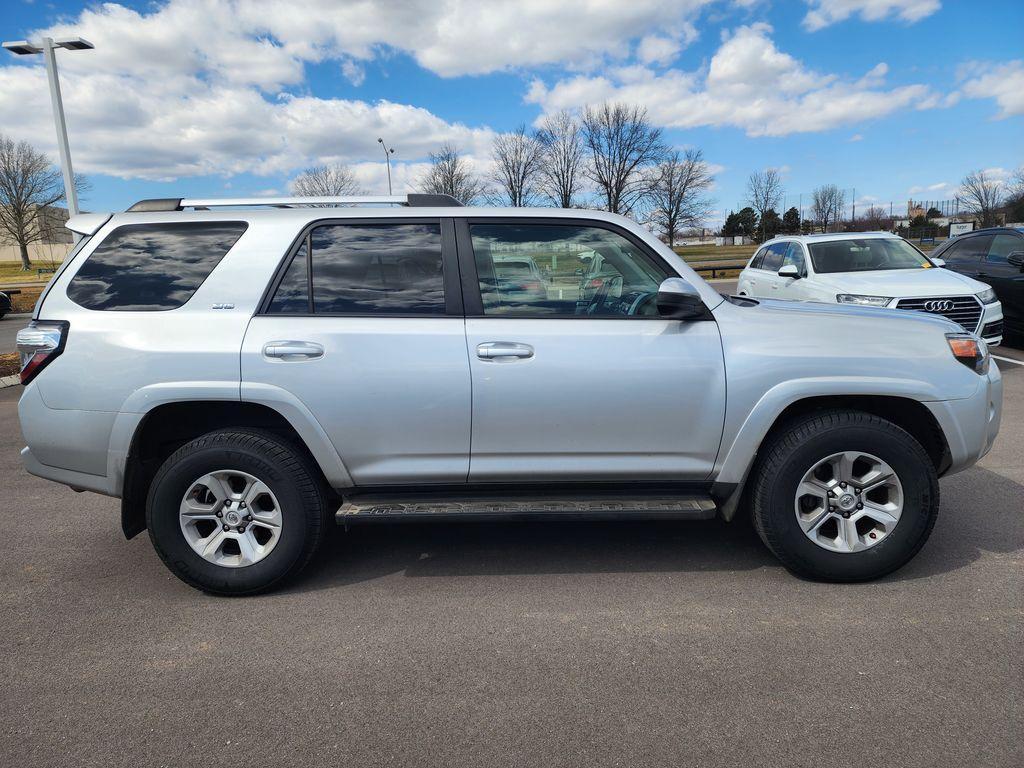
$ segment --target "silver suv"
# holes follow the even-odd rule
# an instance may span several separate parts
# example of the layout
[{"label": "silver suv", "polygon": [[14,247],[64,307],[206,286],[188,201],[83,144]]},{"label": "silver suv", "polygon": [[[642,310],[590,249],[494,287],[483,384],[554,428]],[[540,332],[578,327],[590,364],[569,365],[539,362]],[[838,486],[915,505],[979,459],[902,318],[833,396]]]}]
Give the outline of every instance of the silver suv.
[{"label": "silver suv", "polygon": [[[374,520],[526,517],[731,518],[748,509],[765,544],[796,574],[838,581],[868,580],[899,568],[922,547],[936,520],[940,477],[969,467],[988,451],[999,428],[1002,382],[983,341],[945,318],[890,309],[730,298],[718,294],[651,233],[624,217],[593,211],[463,208],[441,195],[394,198],[294,198],[246,200],[148,200],[122,213],[76,215],[67,225],[83,237],[38,302],[32,325],[19,335],[24,391],[19,407],[28,472],[81,489],[121,498],[121,526],[129,538],[146,529],[165,564],[185,582],[211,593],[248,594],[274,587],[303,568],[333,520],[348,525]],[[533,261],[548,278],[534,290],[510,290],[496,267],[513,259]],[[595,253],[601,258],[600,283],[583,290],[579,276]]]}]

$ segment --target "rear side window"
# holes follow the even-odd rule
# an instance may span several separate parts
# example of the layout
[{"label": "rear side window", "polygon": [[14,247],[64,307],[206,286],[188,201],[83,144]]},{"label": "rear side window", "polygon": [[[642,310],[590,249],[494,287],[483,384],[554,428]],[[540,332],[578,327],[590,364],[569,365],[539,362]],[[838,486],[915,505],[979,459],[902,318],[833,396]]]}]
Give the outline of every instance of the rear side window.
[{"label": "rear side window", "polygon": [[276,290],[266,312],[276,314],[445,315],[441,232],[440,223],[408,223],[330,224],[314,228],[294,257]]},{"label": "rear side window", "polygon": [[755,255],[751,261],[748,267],[755,269],[760,269],[765,254],[768,249],[766,247],[762,247]]},{"label": "rear side window", "polygon": [[115,229],[90,255],[69,284],[67,295],[75,303],[92,310],[155,311],[176,309],[187,302],[248,227],[244,222],[183,222],[179,223],[126,225]]}]

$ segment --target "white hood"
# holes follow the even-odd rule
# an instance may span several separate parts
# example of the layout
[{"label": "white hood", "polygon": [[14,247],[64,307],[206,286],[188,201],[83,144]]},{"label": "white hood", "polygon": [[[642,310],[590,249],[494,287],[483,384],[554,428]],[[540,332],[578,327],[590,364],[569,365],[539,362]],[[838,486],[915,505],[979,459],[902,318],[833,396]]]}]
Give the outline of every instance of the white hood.
[{"label": "white hood", "polygon": [[896,297],[921,297],[967,295],[979,293],[990,286],[945,268],[929,268],[925,269],[885,270],[816,274],[813,279],[818,285],[834,287],[836,293],[844,293]]}]

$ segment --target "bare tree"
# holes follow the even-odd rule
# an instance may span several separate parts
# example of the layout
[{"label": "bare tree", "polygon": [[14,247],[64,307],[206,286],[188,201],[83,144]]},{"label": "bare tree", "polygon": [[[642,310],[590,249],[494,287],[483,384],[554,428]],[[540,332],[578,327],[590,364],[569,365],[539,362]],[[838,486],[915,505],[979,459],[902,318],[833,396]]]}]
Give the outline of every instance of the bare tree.
[{"label": "bare tree", "polygon": [[687,149],[681,157],[679,151],[671,151],[657,169],[657,174],[651,188],[652,209],[649,220],[656,226],[670,246],[674,246],[677,235],[684,229],[701,225],[710,213],[712,201],[705,195],[714,179],[700,149]]},{"label": "bare tree", "polygon": [[891,229],[891,218],[885,209],[876,205],[871,205],[861,214],[860,221],[864,231],[879,231]]},{"label": "bare tree", "polygon": [[528,206],[535,200],[544,156],[544,147],[535,135],[527,132],[526,127],[522,125],[511,133],[496,135],[492,151],[494,165],[491,176],[498,194],[494,195],[496,204],[520,207]]},{"label": "bare tree", "polygon": [[773,210],[778,208],[783,196],[783,187],[780,173],[775,168],[768,168],[762,171],[756,171],[749,176],[747,186],[747,201],[758,214],[761,222],[761,240],[765,240],[765,215],[769,210]]},{"label": "bare tree", "polygon": [[822,232],[827,232],[830,224],[834,225],[840,218],[845,204],[845,192],[832,183],[814,188],[812,195],[811,208],[813,217],[822,227]]},{"label": "bare tree", "polygon": [[453,145],[446,143],[438,152],[429,154],[430,167],[420,179],[418,185],[422,192],[427,193],[450,195],[464,204],[470,204],[485,193],[485,186],[474,174],[468,160],[460,154],[459,150]]},{"label": "bare tree", "polygon": [[540,172],[540,188],[543,194],[557,206],[563,208],[572,208],[583,185],[583,173],[585,158],[583,141],[579,124],[575,117],[568,111],[564,110],[548,116],[544,119],[538,132],[538,139],[545,150]]},{"label": "bare tree", "polygon": [[[24,141],[16,142],[4,135],[0,135],[0,233],[18,245],[23,271],[32,268],[28,248],[32,243],[41,241],[53,233],[53,215],[49,208],[64,200],[65,196],[61,171],[43,154]],[[83,177],[75,176],[75,186],[81,192],[88,187]]]},{"label": "bare tree", "polygon": [[606,210],[616,213],[628,214],[649,195],[652,176],[648,171],[662,160],[666,150],[662,140],[662,130],[651,125],[645,108],[623,104],[606,102],[595,108],[587,107],[582,114],[582,131],[586,147],[589,151],[589,166],[586,172],[599,188]]},{"label": "bare tree", "polygon": [[984,170],[977,170],[968,174],[962,181],[957,194],[957,200],[966,212],[977,217],[981,227],[990,227],[998,224],[997,210],[1000,206],[1003,200],[1005,189],[1003,183],[988,176]]},{"label": "bare tree", "polygon": [[292,189],[295,195],[305,197],[322,197],[352,195],[359,194],[361,190],[353,172],[348,166],[341,164],[334,165],[323,165],[305,169],[292,183]]}]

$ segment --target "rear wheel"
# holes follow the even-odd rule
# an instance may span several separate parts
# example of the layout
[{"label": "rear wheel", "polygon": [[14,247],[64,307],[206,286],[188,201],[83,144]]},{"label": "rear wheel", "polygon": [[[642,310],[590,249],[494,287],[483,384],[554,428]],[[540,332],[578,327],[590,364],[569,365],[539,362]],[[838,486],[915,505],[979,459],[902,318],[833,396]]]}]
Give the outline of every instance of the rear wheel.
[{"label": "rear wheel", "polygon": [[208,592],[227,595],[255,594],[278,585],[299,572],[319,546],[327,523],[327,498],[317,470],[301,452],[268,431],[231,429],[208,433],[186,444],[165,461],[151,484],[147,506],[147,524],[154,547],[166,565],[184,582]]},{"label": "rear wheel", "polygon": [[766,445],[754,473],[752,490],[754,523],[763,541],[788,569],[808,577],[837,581],[860,581],[880,577],[902,566],[918,552],[928,538],[938,514],[939,492],[935,468],[921,445],[905,430],[876,416],[856,411],[831,411],[807,417],[782,428]]}]

